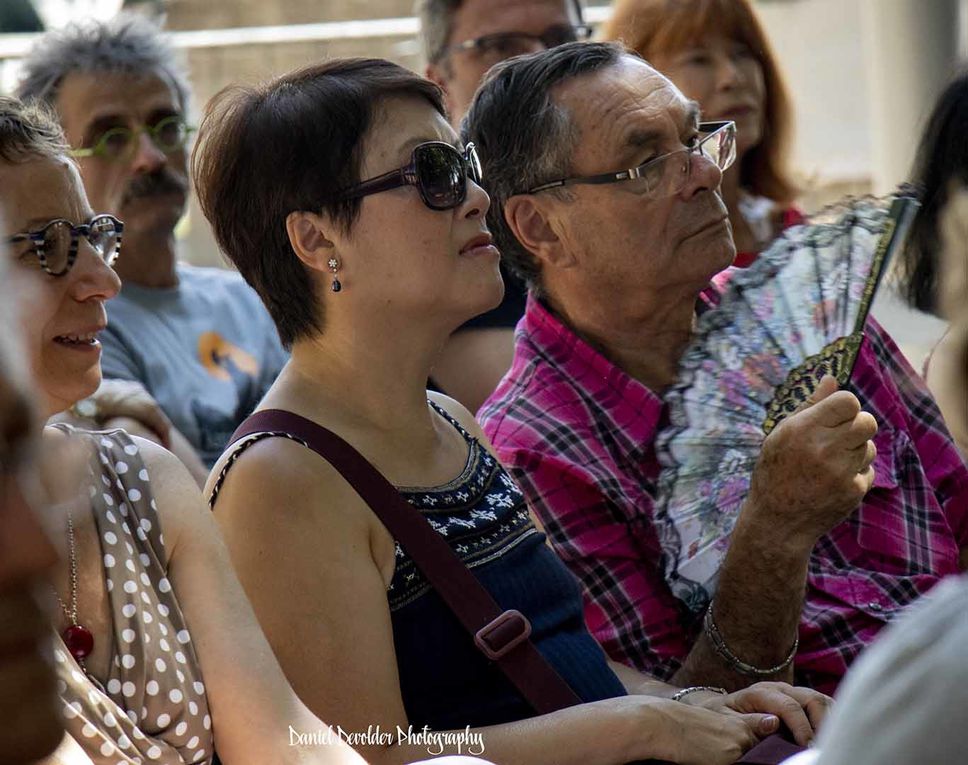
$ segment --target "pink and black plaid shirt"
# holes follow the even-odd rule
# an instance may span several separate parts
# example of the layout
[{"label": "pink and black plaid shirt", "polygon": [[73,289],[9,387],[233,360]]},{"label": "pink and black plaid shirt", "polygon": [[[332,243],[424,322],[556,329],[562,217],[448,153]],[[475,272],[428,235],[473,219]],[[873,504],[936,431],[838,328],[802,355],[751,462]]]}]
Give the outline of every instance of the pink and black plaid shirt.
[{"label": "pink and black plaid shirt", "polygon": [[[611,657],[668,680],[680,666],[701,626],[672,595],[662,573],[660,548],[651,519],[659,468],[652,443],[665,412],[661,400],[578,337],[540,302],[530,297],[525,315],[518,327],[513,367],[477,415],[498,454],[522,488],[557,552],[584,584],[587,624]],[[796,667],[797,681],[831,693],[851,662],[893,615],[945,576],[958,571],[959,549],[968,545],[968,470],[955,448],[932,398],[888,335],[871,320],[853,379],[853,390],[878,421],[876,482],[859,509],[818,543],[811,558]]]}]

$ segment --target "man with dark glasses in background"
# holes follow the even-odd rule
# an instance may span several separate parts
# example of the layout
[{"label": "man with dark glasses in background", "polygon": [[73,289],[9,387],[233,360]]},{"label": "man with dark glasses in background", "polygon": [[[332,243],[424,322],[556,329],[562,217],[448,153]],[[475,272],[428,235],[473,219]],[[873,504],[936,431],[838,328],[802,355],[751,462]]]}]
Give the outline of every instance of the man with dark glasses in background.
[{"label": "man with dark glasses in background", "polygon": [[[513,56],[554,47],[566,42],[589,39],[592,29],[583,22],[582,0],[418,0],[416,10],[421,22],[420,40],[427,65],[425,75],[443,88],[451,122],[457,128],[482,78],[493,65]],[[433,382],[472,411],[476,411],[508,369],[512,360],[513,328],[524,312],[525,292],[523,284],[502,266],[506,294],[500,306],[468,322],[451,337],[440,356],[434,371]]]},{"label": "man with dark glasses in background", "polygon": [[157,29],[141,18],[121,16],[107,23],[91,22],[44,35],[26,59],[18,96],[45,102],[56,110],[82,174],[88,195],[96,211],[114,214],[124,222],[124,252],[115,267],[124,284],[120,294],[107,304],[109,327],[102,335],[104,385],[93,398],[76,406],[76,413],[103,425],[108,422],[172,448],[201,483],[238,423],[253,409],[286,360],[274,326],[260,300],[236,273],[220,268],[198,268],[179,263],[175,230],[188,202],[188,143],[194,128],[188,123],[189,83]]}]

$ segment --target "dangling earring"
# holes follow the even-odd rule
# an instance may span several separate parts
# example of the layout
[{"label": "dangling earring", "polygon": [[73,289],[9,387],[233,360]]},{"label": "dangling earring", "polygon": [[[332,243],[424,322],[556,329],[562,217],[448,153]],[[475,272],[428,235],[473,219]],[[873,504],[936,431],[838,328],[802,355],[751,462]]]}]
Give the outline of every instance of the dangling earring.
[{"label": "dangling earring", "polygon": [[338,278],[339,261],[335,257],[329,259],[328,264],[333,273],[333,279],[331,287],[333,292],[340,292],[342,288],[341,283]]}]

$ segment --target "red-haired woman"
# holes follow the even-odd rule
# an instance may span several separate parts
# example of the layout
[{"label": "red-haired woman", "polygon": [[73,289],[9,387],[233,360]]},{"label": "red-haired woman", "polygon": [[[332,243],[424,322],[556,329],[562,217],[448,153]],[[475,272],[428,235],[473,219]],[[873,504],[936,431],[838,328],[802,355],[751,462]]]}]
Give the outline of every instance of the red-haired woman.
[{"label": "red-haired woman", "polygon": [[723,175],[722,194],[729,212],[737,248],[736,266],[749,266],[765,246],[784,228],[802,221],[803,216],[793,204],[797,191],[787,168],[792,129],[792,115],[789,97],[765,33],[748,0],[615,0],[613,13],[603,30],[604,38],[620,40],[665,74],[686,96],[699,102],[705,120],[733,120],[737,126],[737,161]]}]

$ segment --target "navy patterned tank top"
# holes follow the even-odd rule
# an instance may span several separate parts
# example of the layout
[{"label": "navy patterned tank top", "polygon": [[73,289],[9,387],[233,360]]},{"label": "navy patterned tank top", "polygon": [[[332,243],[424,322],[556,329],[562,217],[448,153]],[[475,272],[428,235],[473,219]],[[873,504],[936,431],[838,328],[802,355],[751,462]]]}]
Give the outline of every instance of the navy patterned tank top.
[{"label": "navy patterned tank top", "polygon": [[[545,536],[534,527],[523,494],[499,462],[445,410],[429,402],[462,436],[468,445],[468,459],[459,477],[444,485],[430,488],[397,487],[403,497],[419,510],[504,610],[516,609],[526,616],[532,625],[531,641],[584,703],[624,695],[626,690],[608,666],[604,652],[585,627],[581,593],[576,579],[545,543]],[[387,592],[402,697],[410,724],[417,730],[425,726],[435,730],[459,729],[505,723],[534,716],[533,710],[496,665],[485,657],[474,644],[472,638],[398,543],[394,574]],[[307,445],[285,432],[256,433],[234,444],[208,501],[213,508],[224,477],[243,450],[265,437],[287,437]]]},{"label": "navy patterned tank top", "polygon": [[[431,401],[431,405],[460,432],[470,448],[462,475],[444,485],[431,488],[398,487],[401,493],[438,531],[503,609],[519,609],[532,624],[531,641],[584,702],[625,695],[625,689],[607,665],[605,655],[584,625],[581,594],[576,580],[545,543],[544,535],[535,528],[522,493],[495,457],[446,412]],[[410,724],[440,730],[500,724],[533,716],[534,712],[496,665],[488,660],[474,645],[470,636],[398,543],[395,570],[388,595],[402,695]]]}]

